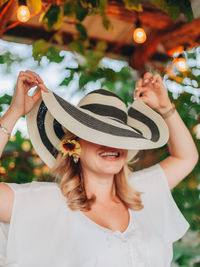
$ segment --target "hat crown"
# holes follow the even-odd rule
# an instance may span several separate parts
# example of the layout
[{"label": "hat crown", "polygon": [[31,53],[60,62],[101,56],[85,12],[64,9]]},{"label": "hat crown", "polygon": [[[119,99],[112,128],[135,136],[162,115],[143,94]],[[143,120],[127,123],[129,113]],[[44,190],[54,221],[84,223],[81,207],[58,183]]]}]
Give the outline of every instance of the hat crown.
[{"label": "hat crown", "polygon": [[118,96],[112,92],[104,89],[99,89],[89,93],[79,102],[78,107],[93,113],[96,115],[105,116],[121,122],[126,124],[127,122],[127,111],[126,106],[122,99]]}]

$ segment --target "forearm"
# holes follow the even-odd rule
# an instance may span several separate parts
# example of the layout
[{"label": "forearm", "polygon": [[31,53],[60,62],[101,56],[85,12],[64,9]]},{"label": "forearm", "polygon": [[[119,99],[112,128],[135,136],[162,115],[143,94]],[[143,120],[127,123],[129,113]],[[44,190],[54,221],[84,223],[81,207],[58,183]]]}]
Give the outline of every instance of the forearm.
[{"label": "forearm", "polygon": [[[170,135],[168,144],[169,148],[170,155],[179,159],[187,160],[192,162],[196,162],[198,158],[198,152],[192,137],[189,131],[182,120],[177,111],[175,110],[173,114],[167,118],[165,120],[168,126]],[[161,116],[165,111],[163,110],[159,112],[161,113]]]},{"label": "forearm", "polygon": [[[4,115],[0,118],[0,122],[1,126],[6,128],[7,129],[9,133],[11,133],[16,123],[19,118],[19,117],[14,110],[10,107]],[[4,129],[0,128],[0,158],[1,156],[3,151],[8,141],[9,137],[3,130]]]}]

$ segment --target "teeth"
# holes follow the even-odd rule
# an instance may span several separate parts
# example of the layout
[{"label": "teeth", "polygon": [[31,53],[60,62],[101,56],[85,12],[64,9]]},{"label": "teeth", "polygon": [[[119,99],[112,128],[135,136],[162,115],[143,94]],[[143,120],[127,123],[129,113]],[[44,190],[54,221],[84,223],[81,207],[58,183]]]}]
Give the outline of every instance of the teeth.
[{"label": "teeth", "polygon": [[109,156],[114,157],[112,156],[117,157],[119,156],[119,153],[113,152],[104,152],[99,154],[101,155],[99,156]]}]

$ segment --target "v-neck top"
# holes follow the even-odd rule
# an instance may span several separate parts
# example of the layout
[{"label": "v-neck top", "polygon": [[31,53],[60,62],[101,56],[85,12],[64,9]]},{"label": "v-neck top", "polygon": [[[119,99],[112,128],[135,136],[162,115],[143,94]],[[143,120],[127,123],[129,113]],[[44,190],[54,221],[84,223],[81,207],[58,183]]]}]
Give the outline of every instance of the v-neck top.
[{"label": "v-neck top", "polygon": [[83,218],[80,218],[86,222],[84,223],[91,224],[91,227],[95,227],[103,230],[108,232],[109,234],[109,232],[113,233],[118,232],[122,234],[122,235],[126,233],[129,229],[131,226],[132,228],[133,221],[132,214],[130,209],[128,209],[129,216],[129,220],[128,225],[124,231],[122,232],[121,232],[118,230],[114,230],[114,231],[108,228],[98,224],[86,216],[83,212],[79,211],[79,215]]},{"label": "v-neck top", "polygon": [[33,182],[25,184],[8,184],[13,190],[15,194],[14,204],[10,223],[0,223],[0,266],[5,267],[123,267],[169,267],[172,260],[172,243],[182,237],[188,229],[189,225],[178,208],[172,197],[165,174],[160,165],[156,164],[154,166],[132,173],[129,179],[130,185],[138,191],[143,192],[142,197],[144,208],[139,211],[134,211],[129,208],[129,223],[124,232],[117,231],[113,231],[96,223],[90,219],[80,211],[72,211],[67,205],[66,199],[62,194],[58,184],[45,182]]}]

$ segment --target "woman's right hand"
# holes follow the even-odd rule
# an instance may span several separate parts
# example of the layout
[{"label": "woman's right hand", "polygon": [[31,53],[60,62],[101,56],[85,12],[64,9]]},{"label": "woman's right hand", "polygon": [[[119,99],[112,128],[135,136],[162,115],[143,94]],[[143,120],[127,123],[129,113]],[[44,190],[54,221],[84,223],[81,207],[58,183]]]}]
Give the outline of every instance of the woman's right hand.
[{"label": "woman's right hand", "polygon": [[[26,114],[30,111],[31,111],[34,106],[36,103],[41,97],[41,89],[45,92],[49,92],[49,91],[44,84],[42,80],[38,74],[34,72],[27,70],[26,71],[22,71],[20,72],[18,77],[16,86],[12,101],[10,107],[15,113],[18,117],[20,117]],[[35,86],[37,86],[37,88],[33,95],[31,96],[28,95],[28,91]]]}]

